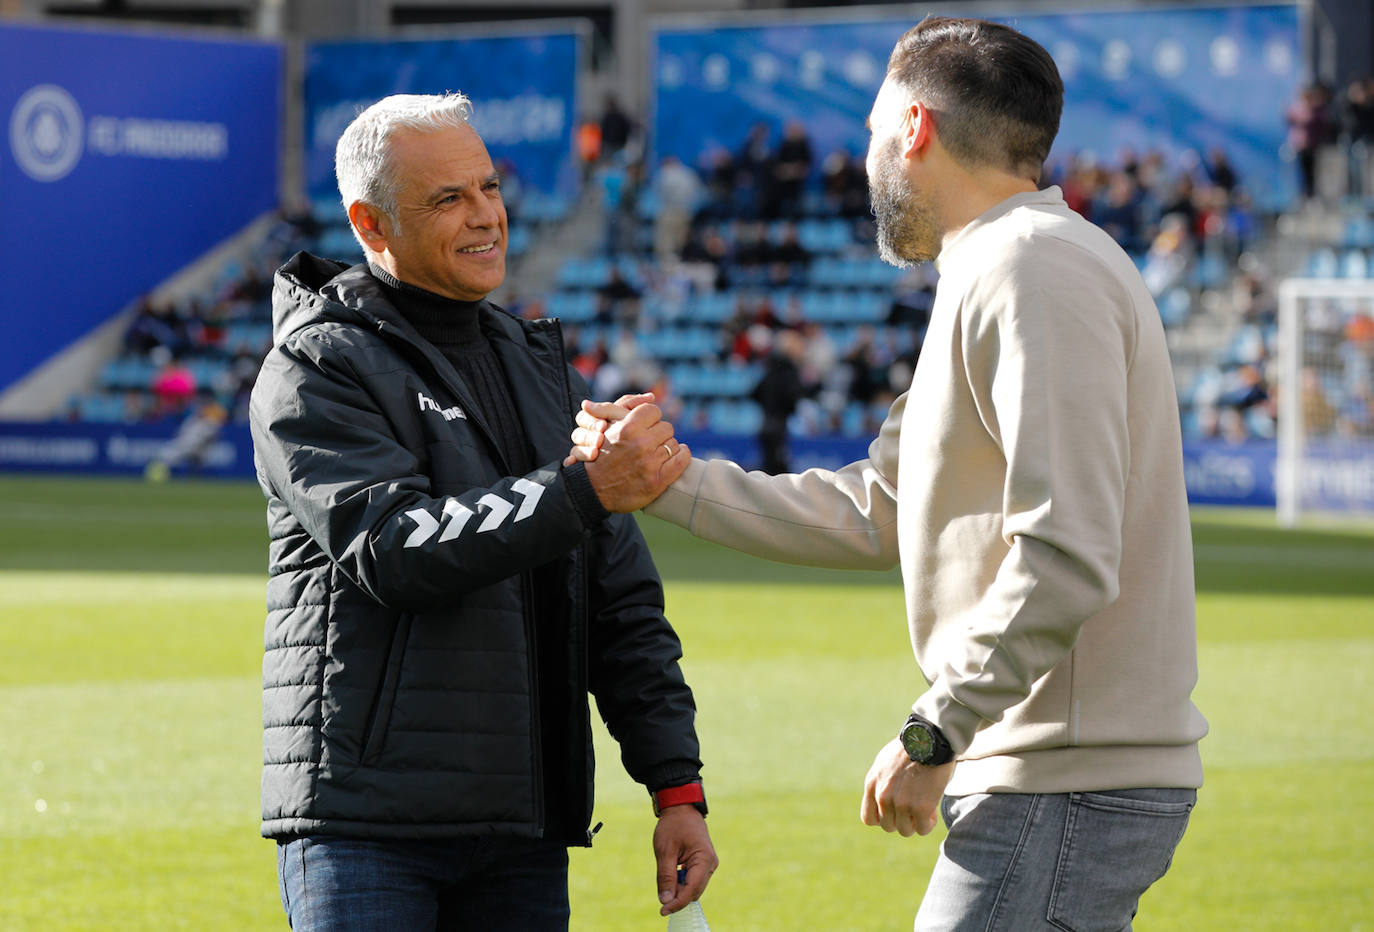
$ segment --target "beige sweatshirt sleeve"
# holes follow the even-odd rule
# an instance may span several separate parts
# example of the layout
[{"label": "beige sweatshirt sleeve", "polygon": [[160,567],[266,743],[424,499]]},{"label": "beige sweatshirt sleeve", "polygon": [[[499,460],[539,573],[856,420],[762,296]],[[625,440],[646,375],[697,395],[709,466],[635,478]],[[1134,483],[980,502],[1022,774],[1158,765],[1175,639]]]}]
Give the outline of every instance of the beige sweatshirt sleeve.
[{"label": "beige sweatshirt sleeve", "polygon": [[1117,598],[1125,495],[1130,463],[1126,394],[1135,341],[1135,312],[1129,293],[1100,259],[1074,245],[1046,237],[977,277],[960,306],[962,353],[968,387],[982,427],[1005,456],[1002,533],[1007,550],[992,582],[965,620],[963,636],[944,640],[936,668],[924,670],[932,685],[913,709],[940,726],[957,754],[969,746],[977,730],[1026,698],[1036,681],[1068,656],[1085,621]]},{"label": "beige sweatshirt sleeve", "polygon": [[875,440],[870,445],[868,458],[834,471],[814,469],[801,473],[772,476],[762,472],[747,472],[733,462],[722,460],[692,461],[684,475],[644,511],[687,529],[695,536],[764,558],[780,562],[834,568],[885,570],[898,563],[896,489],[898,438],[906,394],[895,400]]}]

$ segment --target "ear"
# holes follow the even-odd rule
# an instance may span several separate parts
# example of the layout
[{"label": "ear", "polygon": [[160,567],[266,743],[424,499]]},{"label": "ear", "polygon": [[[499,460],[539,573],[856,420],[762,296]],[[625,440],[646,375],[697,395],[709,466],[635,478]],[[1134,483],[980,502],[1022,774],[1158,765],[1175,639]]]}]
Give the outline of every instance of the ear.
[{"label": "ear", "polygon": [[901,155],[905,158],[911,158],[925,149],[935,135],[932,111],[922,102],[916,101],[909,104],[903,115],[901,142]]},{"label": "ear", "polygon": [[348,207],[348,216],[354,228],[369,250],[381,253],[387,250],[387,232],[384,214],[374,206],[361,201],[356,201]]}]

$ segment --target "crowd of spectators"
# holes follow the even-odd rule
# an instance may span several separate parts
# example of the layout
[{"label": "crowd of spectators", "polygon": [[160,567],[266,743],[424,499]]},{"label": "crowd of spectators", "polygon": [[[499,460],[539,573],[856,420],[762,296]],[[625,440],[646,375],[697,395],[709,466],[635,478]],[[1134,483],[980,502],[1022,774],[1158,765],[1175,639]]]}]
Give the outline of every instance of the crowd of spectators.
[{"label": "crowd of spectators", "polygon": [[1298,170],[1299,189],[1304,199],[1310,201],[1320,198],[1319,172],[1325,153],[1339,154],[1344,168],[1344,194],[1358,199],[1374,194],[1374,166],[1371,162],[1371,149],[1374,145],[1374,76],[1364,76],[1352,80],[1339,90],[1323,82],[1306,84],[1286,109],[1284,116],[1289,128],[1287,146]]},{"label": "crowd of spectators", "polygon": [[[639,163],[618,159],[603,171],[606,217],[606,254],[636,262],[633,282],[617,266],[597,292],[596,335],[582,351],[581,367],[602,395],[626,388],[665,387],[662,365],[646,355],[629,333],[607,338],[603,328],[617,326],[643,332],[674,324],[676,310],[694,293],[730,294],[736,311],[721,323],[715,356],[723,364],[780,368],[779,357],[796,358],[803,394],[790,416],[794,432],[869,431],[911,375],[932,299],[936,273],[926,265],[891,284],[887,320],[837,333],[808,319],[799,296],[816,285],[811,270],[818,256],[801,241],[798,225],[815,218],[844,219],[851,232],[840,253],[871,256],[873,233],[863,155],[836,149],[818,160],[802,123],[755,126],[734,150],[716,146],[703,152],[694,167],[667,155],[652,174]],[[1204,154],[1121,151],[1111,161],[1075,153],[1048,164],[1044,184],[1059,184],[1069,205],[1108,232],[1133,256],[1169,327],[1181,327],[1199,305],[1230,307],[1237,325],[1273,329],[1275,308],[1271,281],[1252,251],[1265,232],[1263,219],[1235,165],[1220,148]],[[1272,436],[1271,359],[1262,339],[1252,357],[1229,359],[1222,364],[1225,390],[1201,393],[1188,427],[1201,436]],[[784,333],[801,336],[801,354],[780,347]]]},{"label": "crowd of spectators", "polygon": [[308,214],[283,220],[248,261],[235,261],[222,271],[219,282],[194,297],[178,300],[145,297],[135,306],[123,335],[120,354],[103,371],[96,392],[79,395],[69,402],[65,415],[72,420],[90,416],[92,398],[100,402],[97,419],[131,424],[158,423],[178,425],[181,443],[169,446],[168,457],[177,463],[197,460],[224,422],[246,421],[248,400],[265,352],[270,346],[270,293],[272,272],[292,251],[320,230]]},{"label": "crowd of spectators", "polygon": [[[911,379],[933,299],[937,273],[929,263],[882,282],[883,314],[860,325],[839,326],[811,318],[806,298],[819,287],[813,269],[831,256],[873,257],[873,232],[863,155],[837,149],[818,159],[802,123],[755,126],[735,150],[709,148],[693,167],[669,154],[650,172],[638,155],[640,127],[611,99],[602,118],[578,130],[589,181],[600,194],[605,225],[601,254],[618,260],[595,289],[595,313],[587,325],[565,327],[574,362],[599,398],[653,388],[687,427],[711,427],[709,406],[674,399],[668,363],[646,350],[642,336],[679,325],[686,303],[706,294],[729,302],[700,361],[727,367],[749,367],[760,376],[750,397],[761,412],[760,438],[772,469],[786,467],[785,434],[868,433]],[[1181,326],[1201,300],[1230,309],[1240,335],[1181,392],[1189,433],[1237,440],[1274,434],[1273,350],[1276,303],[1267,271],[1250,250],[1264,233],[1262,219],[1224,151],[1167,159],[1161,152],[1120,152],[1110,162],[1075,153],[1047,165],[1044,182],[1060,186],[1069,205],[1106,230],[1134,257],[1169,326]],[[270,337],[269,270],[321,230],[304,215],[284,224],[258,257],[207,297],[178,303],[143,301],[125,334],[125,355],[145,360],[146,383],[126,386],[122,416],[126,422],[184,418],[206,409],[220,422],[244,420],[246,401]],[[1374,322],[1358,321],[1332,330],[1349,388],[1333,392],[1330,377],[1304,377],[1303,392],[1311,423],[1345,434],[1369,432],[1369,358],[1374,349]],[[1358,81],[1346,90],[1337,136],[1363,160],[1374,112],[1374,84]],[[809,248],[801,231],[814,222],[844,226],[843,241]],[[540,317],[547,305],[539,298],[513,301],[514,313]]]}]

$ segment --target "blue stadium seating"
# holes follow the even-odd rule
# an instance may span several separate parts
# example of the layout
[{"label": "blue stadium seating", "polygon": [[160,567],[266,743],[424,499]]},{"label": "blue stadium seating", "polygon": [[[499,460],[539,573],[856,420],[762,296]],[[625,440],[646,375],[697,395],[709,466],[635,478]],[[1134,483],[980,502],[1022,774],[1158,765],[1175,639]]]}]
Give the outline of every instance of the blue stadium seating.
[{"label": "blue stadium seating", "polygon": [[1374,218],[1366,214],[1358,214],[1345,219],[1342,237],[1342,245],[1351,248],[1374,248]]},{"label": "blue stadium seating", "polygon": [[685,329],[664,329],[637,335],[637,342],[641,353],[651,358],[670,360],[694,359],[701,360],[714,358],[719,352],[721,340],[719,331],[705,328],[689,328]]},{"label": "blue stadium seating", "polygon": [[1333,278],[1337,276],[1339,268],[1339,262],[1336,252],[1329,248],[1321,248],[1313,251],[1308,257],[1305,273],[1308,277],[1321,278]]},{"label": "blue stadium seating", "polygon": [[748,401],[716,401],[707,405],[706,414],[712,430],[724,434],[756,434],[762,426],[762,412],[758,405]]},{"label": "blue stadium seating", "polygon": [[591,292],[555,292],[547,300],[547,316],[560,319],[572,323],[580,323],[592,321],[596,314],[596,296]]},{"label": "blue stadium seating", "polygon": [[1186,288],[1178,287],[1165,293],[1157,303],[1161,318],[1165,326],[1170,328],[1180,326],[1185,323],[1191,313],[1192,299]]},{"label": "blue stadium seating", "polygon": [[727,365],[692,363],[678,363],[668,368],[668,376],[676,394],[685,397],[715,397],[726,398],[747,396],[757,384],[762,374],[762,369],[757,365]]}]

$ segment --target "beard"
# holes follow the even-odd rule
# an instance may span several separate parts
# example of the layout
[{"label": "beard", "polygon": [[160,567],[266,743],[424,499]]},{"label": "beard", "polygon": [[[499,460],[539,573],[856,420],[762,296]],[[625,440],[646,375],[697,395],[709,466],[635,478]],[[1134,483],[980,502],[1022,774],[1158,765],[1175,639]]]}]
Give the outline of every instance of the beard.
[{"label": "beard", "polygon": [[928,198],[914,188],[902,168],[898,139],[894,137],[884,142],[875,162],[875,171],[869,178],[869,193],[871,206],[876,222],[876,237],[879,254],[884,261],[896,267],[909,268],[923,261],[933,260],[939,253],[939,240]]}]

